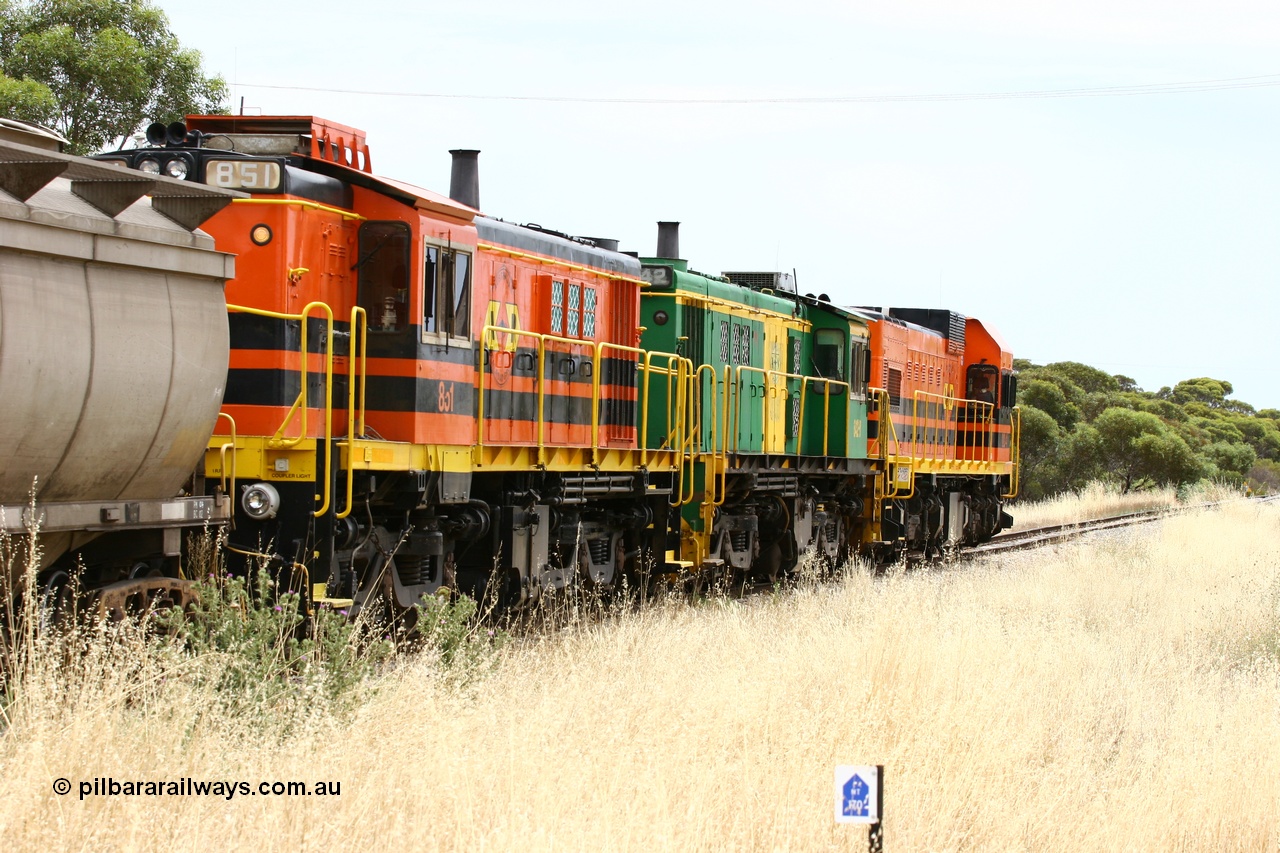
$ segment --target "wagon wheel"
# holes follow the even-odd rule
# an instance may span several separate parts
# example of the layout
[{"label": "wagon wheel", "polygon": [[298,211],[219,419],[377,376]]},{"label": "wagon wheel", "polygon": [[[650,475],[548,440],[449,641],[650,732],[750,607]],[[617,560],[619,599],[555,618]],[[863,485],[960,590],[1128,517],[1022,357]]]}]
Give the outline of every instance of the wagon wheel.
[{"label": "wagon wheel", "polygon": [[144,560],[138,560],[130,569],[128,576],[131,579],[136,579],[160,577],[165,576],[162,568],[150,561]]},{"label": "wagon wheel", "polygon": [[777,537],[767,544],[761,543],[760,552],[755,561],[753,568],[758,576],[775,585],[782,582],[793,572],[797,561],[787,553],[795,551],[794,547],[784,548],[784,543],[789,537],[794,540],[794,522],[791,511],[784,499],[776,495],[768,495],[767,499],[774,504],[773,512],[769,513],[771,527],[778,531]]},{"label": "wagon wheel", "polygon": [[39,583],[41,619],[48,626],[59,629],[66,628],[74,621],[76,612],[76,598],[74,586],[68,572],[61,570],[53,570],[43,575]]}]

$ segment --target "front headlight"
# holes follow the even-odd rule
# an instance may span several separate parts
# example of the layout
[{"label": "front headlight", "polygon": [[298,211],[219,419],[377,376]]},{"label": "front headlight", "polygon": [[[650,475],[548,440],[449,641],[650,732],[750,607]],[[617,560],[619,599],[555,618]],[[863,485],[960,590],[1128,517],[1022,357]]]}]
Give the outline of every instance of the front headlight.
[{"label": "front headlight", "polygon": [[257,483],[243,488],[241,503],[244,510],[250,517],[256,520],[274,518],[280,506],[280,499],[277,489],[268,483]]},{"label": "front headlight", "polygon": [[137,166],[137,170],[150,174],[160,174],[160,165],[157,159],[151,158],[147,158],[140,160]]},{"label": "front headlight", "polygon": [[165,167],[165,171],[167,175],[173,178],[181,180],[185,180],[188,176],[189,168],[188,163],[182,159],[173,159],[168,162]]}]

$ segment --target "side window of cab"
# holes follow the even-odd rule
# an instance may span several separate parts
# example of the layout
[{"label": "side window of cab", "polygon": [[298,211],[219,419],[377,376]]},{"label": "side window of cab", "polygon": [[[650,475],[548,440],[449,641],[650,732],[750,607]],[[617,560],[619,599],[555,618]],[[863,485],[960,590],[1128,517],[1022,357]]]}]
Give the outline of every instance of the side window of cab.
[{"label": "side window of cab", "polygon": [[471,333],[472,267],[472,256],[470,252],[428,240],[424,247],[423,294],[422,302],[423,310],[422,324],[423,338],[469,338]]},{"label": "side window of cab", "polygon": [[816,375],[825,378],[846,381],[845,360],[845,335],[838,329],[817,329],[815,333],[813,359]]},{"label": "side window of cab", "polygon": [[[842,330],[826,328],[815,330],[814,335],[812,360],[815,376],[843,383],[848,382],[848,345],[846,333]],[[809,387],[820,393],[829,393],[833,396],[843,394],[845,389],[844,384],[812,382]]]}]

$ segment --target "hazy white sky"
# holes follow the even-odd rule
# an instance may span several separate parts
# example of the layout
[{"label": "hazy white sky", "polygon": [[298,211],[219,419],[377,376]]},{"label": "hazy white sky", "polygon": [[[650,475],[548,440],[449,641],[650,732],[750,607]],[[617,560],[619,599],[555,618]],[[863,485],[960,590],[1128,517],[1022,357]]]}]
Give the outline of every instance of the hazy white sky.
[{"label": "hazy white sky", "polygon": [[[624,249],[653,252],[657,219],[681,220],[681,252],[698,270],[795,269],[803,292],[826,292],[839,304],[947,307],[995,325],[1017,355],[1037,361],[1076,360],[1134,377],[1148,391],[1200,374],[1230,380],[1238,397],[1261,407],[1280,407],[1275,330],[1280,308],[1280,4],[1258,0],[1025,2],[653,2],[610,6],[596,2],[351,3],[159,0],[181,41],[204,52],[207,71],[223,74],[248,112],[318,115],[367,130],[376,172],[442,191],[448,190],[449,147],[481,148],[481,206],[488,214],[583,235],[618,238]],[[1022,93],[1239,79],[1251,81],[1141,95],[942,99],[938,95]],[[778,98],[780,103],[590,103],[590,99],[727,100]],[[862,100],[795,104],[801,98]]]}]

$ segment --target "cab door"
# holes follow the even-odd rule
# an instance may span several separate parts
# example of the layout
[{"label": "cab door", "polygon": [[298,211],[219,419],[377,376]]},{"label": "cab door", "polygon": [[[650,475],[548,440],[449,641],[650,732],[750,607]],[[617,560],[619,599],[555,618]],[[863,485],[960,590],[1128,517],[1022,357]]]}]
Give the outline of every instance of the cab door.
[{"label": "cab door", "polygon": [[806,382],[804,450],[810,455],[843,456],[847,454],[848,441],[847,432],[850,395],[848,386],[850,354],[848,332],[847,328],[818,328],[813,330],[812,375],[818,379]]}]

